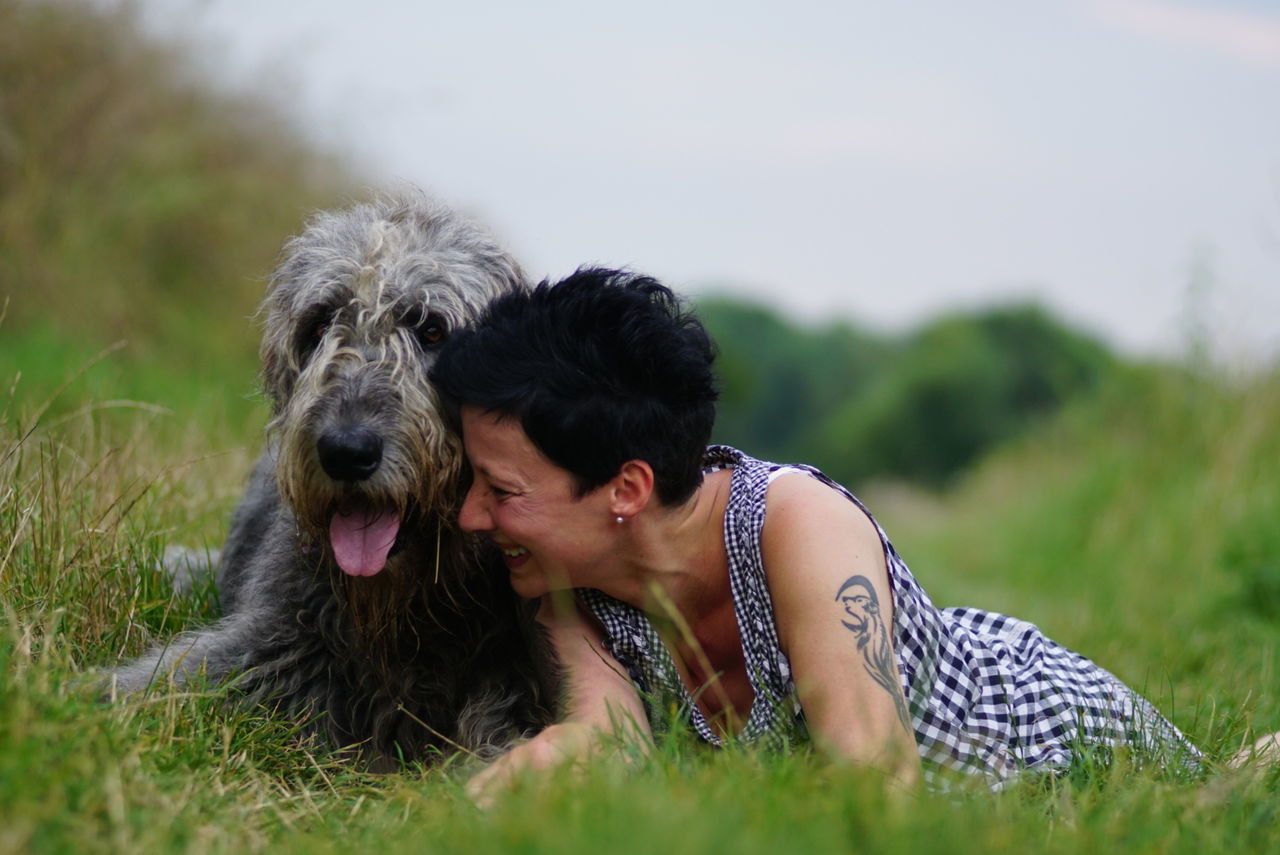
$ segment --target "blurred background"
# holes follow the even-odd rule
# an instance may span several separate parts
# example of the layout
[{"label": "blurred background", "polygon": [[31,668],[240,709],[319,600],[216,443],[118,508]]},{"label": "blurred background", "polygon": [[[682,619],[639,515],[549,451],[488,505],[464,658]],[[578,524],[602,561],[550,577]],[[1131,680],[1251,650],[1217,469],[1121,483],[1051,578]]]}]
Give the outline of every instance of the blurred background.
[{"label": "blurred background", "polygon": [[[890,477],[937,485],[1124,366],[1192,360],[1252,373],[1269,367],[1280,341],[1280,13],[1265,0],[1054,0],[1044,3],[649,2],[641,8],[582,2],[364,2],[257,0],[0,0],[0,289],[8,302],[0,366],[33,396],[74,376],[87,390],[203,409],[207,418],[252,423],[256,327],[250,320],[277,249],[309,211],[405,181],[424,187],[489,224],[538,278],[562,276],[584,262],[624,265],[655,275],[697,300],[721,346],[725,396],[718,438],[775,458],[814,460],[846,480]],[[121,350],[81,370],[117,341]]]},{"label": "blurred background", "polygon": [[1188,312],[1209,324],[1224,351],[1274,352],[1280,322],[1280,8],[1268,0],[1051,0],[1042,3],[970,2],[652,2],[640,8],[587,2],[365,2],[356,15],[340,0],[315,0],[301,10],[285,0],[144,0],[137,5],[148,31],[192,42],[204,78],[232,90],[269,93],[300,130],[378,181],[408,178],[472,209],[502,232],[536,276],[558,276],[586,260],[633,265],[696,294],[719,289],[805,320],[852,317],[881,328],[901,331],[942,310],[1029,296],[1128,351],[1177,350]]}]

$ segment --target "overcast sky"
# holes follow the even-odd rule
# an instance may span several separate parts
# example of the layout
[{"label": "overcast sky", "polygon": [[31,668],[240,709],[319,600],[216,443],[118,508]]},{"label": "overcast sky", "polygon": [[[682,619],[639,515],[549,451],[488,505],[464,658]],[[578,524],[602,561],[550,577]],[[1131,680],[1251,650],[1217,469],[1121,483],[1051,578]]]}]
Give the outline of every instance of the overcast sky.
[{"label": "overcast sky", "polygon": [[801,319],[841,317],[899,330],[942,309],[1032,296],[1132,351],[1176,350],[1191,324],[1208,323],[1221,350],[1255,355],[1280,353],[1280,3],[1275,0],[1099,0],[863,2],[856,0],[576,2],[395,2],[391,0],[139,0],[157,30],[188,33],[210,69],[232,85],[285,91],[304,127],[381,181],[410,180],[479,216],[503,238],[536,277],[563,275],[585,261],[632,266],[693,295],[719,289],[768,302]]}]

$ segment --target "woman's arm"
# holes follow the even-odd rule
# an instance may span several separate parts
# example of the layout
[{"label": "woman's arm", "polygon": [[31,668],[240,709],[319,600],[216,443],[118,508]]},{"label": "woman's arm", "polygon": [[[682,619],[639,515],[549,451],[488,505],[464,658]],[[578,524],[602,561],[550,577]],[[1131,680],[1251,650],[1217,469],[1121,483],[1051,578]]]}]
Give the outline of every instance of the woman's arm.
[{"label": "woman's arm", "polygon": [[639,736],[650,737],[650,732],[645,711],[637,690],[624,669],[604,647],[602,635],[595,621],[586,617],[578,601],[565,591],[543,596],[536,619],[545,627],[562,669],[564,721],[590,726],[598,730],[625,735],[640,727]]},{"label": "woman's arm", "polygon": [[496,760],[468,782],[467,790],[478,806],[485,807],[520,774],[545,770],[586,757],[605,739],[647,747],[651,734],[639,693],[615,659],[604,649],[601,634],[593,622],[584,617],[571,595],[544,595],[537,615],[562,666],[563,719]]},{"label": "woman's arm", "polygon": [[779,476],[769,488],[761,547],[782,648],[788,657],[808,727],[816,742],[835,756],[886,772],[900,782],[913,787],[919,780],[920,763],[893,647],[893,602],[883,548],[874,525],[857,506],[835,490],[809,476],[797,473]]}]

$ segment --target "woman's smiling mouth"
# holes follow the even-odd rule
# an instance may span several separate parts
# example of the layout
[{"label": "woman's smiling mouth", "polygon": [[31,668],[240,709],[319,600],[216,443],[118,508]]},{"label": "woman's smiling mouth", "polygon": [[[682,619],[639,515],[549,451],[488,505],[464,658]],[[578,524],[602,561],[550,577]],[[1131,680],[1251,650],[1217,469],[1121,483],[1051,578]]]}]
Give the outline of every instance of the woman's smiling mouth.
[{"label": "woman's smiling mouth", "polygon": [[529,558],[529,554],[528,550],[522,547],[510,545],[498,545],[501,551],[505,562],[509,568],[514,569],[522,565]]}]

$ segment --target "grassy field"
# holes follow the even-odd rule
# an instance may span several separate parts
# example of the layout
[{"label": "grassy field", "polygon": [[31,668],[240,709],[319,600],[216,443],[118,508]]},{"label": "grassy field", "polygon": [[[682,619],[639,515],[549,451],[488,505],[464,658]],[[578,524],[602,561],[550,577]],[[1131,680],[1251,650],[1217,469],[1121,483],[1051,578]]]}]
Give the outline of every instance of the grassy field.
[{"label": "grassy field", "polygon": [[[1280,803],[1275,775],[1210,772],[1205,781],[1186,781],[1120,764],[1051,780],[1028,780],[1001,793],[967,792],[887,800],[874,782],[810,755],[762,756],[743,749],[714,753],[677,739],[631,770],[607,766],[521,788],[488,814],[471,808],[459,786],[475,766],[465,759],[382,778],[360,774],[344,759],[298,742],[283,721],[221,706],[215,690],[118,706],[99,705],[85,684],[85,672],[136,653],[150,641],[214,616],[211,591],[180,599],[150,567],[166,543],[216,545],[258,442],[263,407],[242,395],[250,376],[211,376],[194,399],[184,380],[157,375],[123,404],[109,387],[116,375],[109,355],[74,378],[52,403],[47,390],[18,382],[0,409],[0,852],[187,851],[452,851],[1021,852],[1272,850],[1280,844]],[[1080,404],[1024,441],[995,455],[947,495],[871,485],[864,491],[937,603],[978,605],[1023,616],[1140,687],[1214,758],[1231,752],[1250,733],[1280,729],[1275,653],[1280,634],[1280,377],[1232,381],[1195,372],[1135,371],[1094,401]],[[250,414],[231,419],[210,400],[239,398]]]}]

